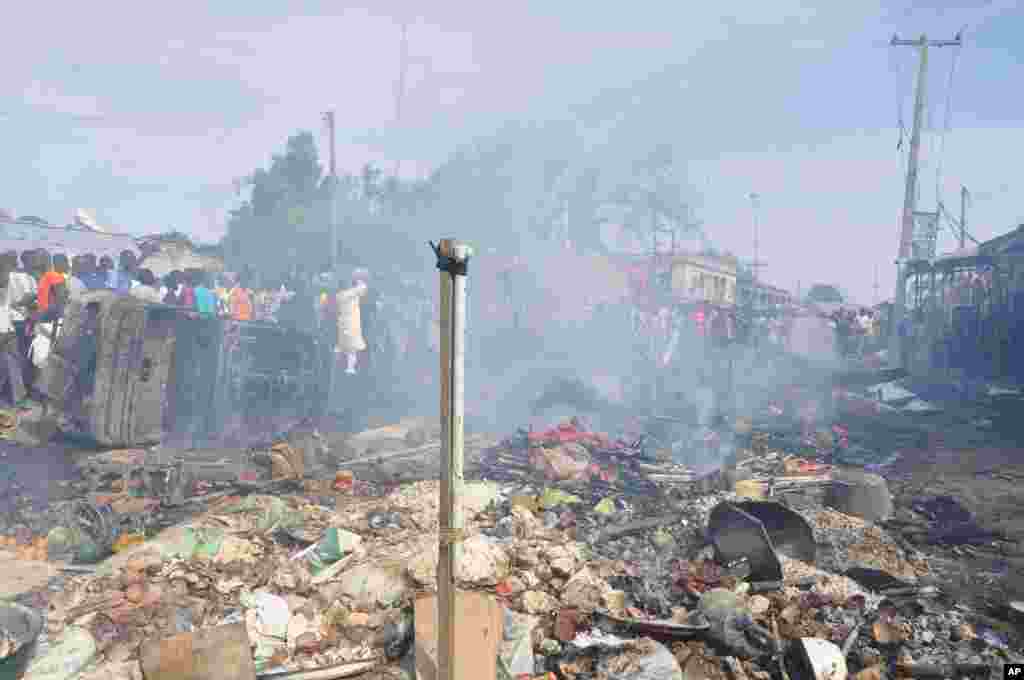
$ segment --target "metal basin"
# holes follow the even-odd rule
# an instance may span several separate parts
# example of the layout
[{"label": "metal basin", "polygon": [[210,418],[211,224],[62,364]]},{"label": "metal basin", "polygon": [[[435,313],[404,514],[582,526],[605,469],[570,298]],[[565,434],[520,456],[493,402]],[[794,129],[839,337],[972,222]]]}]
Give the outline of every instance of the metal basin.
[{"label": "metal basin", "polygon": [[14,680],[21,677],[35,653],[37,640],[43,629],[43,617],[36,611],[12,602],[2,602],[0,606],[0,629],[7,631],[19,644],[18,650],[12,655],[0,661],[0,680]]}]

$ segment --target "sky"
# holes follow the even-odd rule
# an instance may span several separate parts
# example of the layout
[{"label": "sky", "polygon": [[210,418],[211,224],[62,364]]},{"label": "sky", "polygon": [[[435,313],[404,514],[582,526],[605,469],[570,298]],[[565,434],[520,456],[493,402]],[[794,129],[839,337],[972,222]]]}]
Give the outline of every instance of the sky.
[{"label": "sky", "polygon": [[[721,2],[695,7],[691,3],[519,2],[373,2],[207,3],[188,0],[164,6],[97,1],[92,3],[20,4],[7,10],[0,52],[0,207],[65,223],[76,208],[94,209],[102,226],[138,234],[175,228],[209,241],[223,234],[225,213],[236,199],[232,182],[264,164],[298,128],[314,130],[325,144],[321,112],[336,109],[339,167],[351,171],[370,161],[388,166],[401,159],[404,174],[424,175],[459,147],[509,121],[579,118],[583,125],[602,125],[613,110],[618,135],[642,145],[657,137],[675,145],[699,202],[698,214],[711,241],[744,257],[752,256],[755,215],[748,194],[761,195],[757,218],[763,278],[793,291],[817,282],[836,283],[861,303],[891,292],[906,162],[897,147],[903,126],[909,132],[917,51],[887,46],[890,36],[948,38],[963,29],[966,46],[930,50],[919,209],[934,209],[938,198],[957,216],[961,184],[969,188],[968,230],[981,241],[1024,223],[1024,207],[1011,198],[1020,190],[1018,159],[1024,156],[1024,96],[1014,84],[1022,81],[1024,9],[1013,2],[970,0],[911,2]],[[407,23],[409,66],[401,118],[395,115],[401,24]],[[956,245],[947,233],[939,250]]]}]

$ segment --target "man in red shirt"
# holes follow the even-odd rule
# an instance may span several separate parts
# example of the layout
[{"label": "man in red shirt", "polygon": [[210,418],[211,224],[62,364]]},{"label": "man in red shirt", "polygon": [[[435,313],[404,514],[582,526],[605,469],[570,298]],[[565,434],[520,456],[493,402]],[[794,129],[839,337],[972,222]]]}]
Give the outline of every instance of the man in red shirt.
[{"label": "man in red shirt", "polygon": [[39,282],[37,303],[39,312],[46,312],[50,306],[51,298],[51,290],[54,285],[66,283],[66,279],[68,270],[68,260],[66,256],[62,254],[53,255],[52,266],[41,278]]}]

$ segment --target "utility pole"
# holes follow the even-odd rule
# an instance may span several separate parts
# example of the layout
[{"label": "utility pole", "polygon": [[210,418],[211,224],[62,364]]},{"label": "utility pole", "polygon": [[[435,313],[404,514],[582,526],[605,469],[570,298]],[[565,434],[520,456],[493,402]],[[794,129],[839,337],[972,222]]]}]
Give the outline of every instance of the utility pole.
[{"label": "utility pole", "polygon": [[[395,116],[396,130],[401,124],[403,103],[405,92],[407,71],[408,67],[408,22],[403,20],[400,45],[399,50],[399,71],[396,89]],[[400,170],[401,162],[400,154],[395,158],[393,176],[397,178]]]},{"label": "utility pole", "polygon": [[329,202],[330,214],[329,218],[330,246],[330,263],[332,273],[337,277],[337,217],[336,213],[337,207],[337,188],[336,157],[336,148],[335,111],[324,112],[324,118],[328,127],[329,139],[329,161],[330,183]]},{"label": "utility pole", "polygon": [[[759,219],[760,197],[759,193],[750,193],[749,198],[751,202],[752,210],[753,234],[753,252],[752,275],[752,310],[755,321],[757,319],[760,309],[759,269],[762,265],[759,259]],[[757,335],[755,332],[754,336],[755,346],[757,343]]]},{"label": "utility pole", "polygon": [[[335,112],[331,110],[324,113],[324,118],[328,127],[329,139],[329,210],[330,266],[335,285],[340,281],[337,258],[338,245],[337,224],[337,185],[335,138]],[[337,367],[335,348],[328,346],[325,350],[329,364],[328,377],[328,408],[334,396]]]},{"label": "utility pole", "polygon": [[966,187],[962,185],[961,190],[961,209],[959,235],[959,249],[962,250],[965,248],[966,236],[966,206],[968,198],[968,191]]},{"label": "utility pole", "polygon": [[901,40],[896,36],[892,37],[891,46],[908,46],[917,47],[920,51],[919,71],[916,86],[912,133],[910,144],[903,211],[901,217],[899,248],[897,262],[897,285],[894,297],[894,305],[890,336],[889,353],[890,364],[895,367],[902,367],[902,339],[900,333],[900,327],[906,313],[906,266],[911,257],[911,247],[914,231],[917,196],[919,156],[924,107],[929,47],[957,46],[961,45],[961,38],[958,33],[954,40],[942,41],[929,41],[925,35],[916,40]]}]

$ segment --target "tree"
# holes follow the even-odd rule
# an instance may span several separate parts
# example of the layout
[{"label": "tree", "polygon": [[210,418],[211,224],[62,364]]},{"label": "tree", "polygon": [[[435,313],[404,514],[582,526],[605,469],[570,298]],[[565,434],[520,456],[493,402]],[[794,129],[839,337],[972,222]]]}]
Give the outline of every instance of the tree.
[{"label": "tree", "polygon": [[281,254],[294,251],[308,261],[315,253],[323,253],[330,248],[327,225],[327,188],[314,137],[310,132],[299,132],[287,140],[284,153],[273,155],[269,168],[258,168],[243,181],[252,189],[249,198],[230,213],[224,245],[232,266],[243,265],[274,275],[283,273],[290,267]]}]

